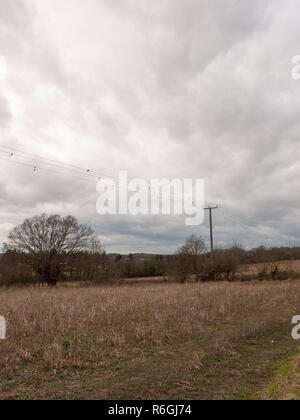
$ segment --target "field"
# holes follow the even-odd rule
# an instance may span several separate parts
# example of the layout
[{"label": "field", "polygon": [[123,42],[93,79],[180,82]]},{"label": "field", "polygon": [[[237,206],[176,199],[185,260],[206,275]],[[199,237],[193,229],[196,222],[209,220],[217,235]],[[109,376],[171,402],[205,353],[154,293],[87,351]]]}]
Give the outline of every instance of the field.
[{"label": "field", "polygon": [[[272,263],[260,263],[256,264],[246,264],[240,265],[238,269],[238,273],[244,275],[250,274],[251,275],[257,275],[258,272],[262,270],[262,268],[264,265],[268,266],[272,266]],[[296,274],[298,274],[300,279],[300,260],[292,260],[288,261],[284,261],[276,262],[276,264],[281,271],[292,271]]]},{"label": "field", "polygon": [[163,283],[151,284],[144,282],[121,286],[8,289],[0,289],[0,313],[7,319],[8,327],[7,341],[0,341],[0,399],[231,399],[280,398],[290,394],[288,381],[293,382],[293,397],[297,396],[295,378],[299,370],[298,349],[299,344],[291,338],[291,318],[300,312],[300,280],[277,282],[182,284]]}]

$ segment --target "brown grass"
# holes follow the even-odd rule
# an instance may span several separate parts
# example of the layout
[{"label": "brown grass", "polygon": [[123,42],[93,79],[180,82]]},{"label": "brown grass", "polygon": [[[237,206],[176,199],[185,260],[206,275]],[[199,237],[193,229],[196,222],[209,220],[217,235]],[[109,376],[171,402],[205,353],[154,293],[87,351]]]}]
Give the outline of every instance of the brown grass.
[{"label": "brown grass", "polygon": [[[257,275],[264,265],[270,266],[273,264],[271,263],[259,263],[255,264],[246,264],[240,265],[238,269],[238,273],[243,274],[248,274]],[[290,260],[288,261],[284,261],[276,262],[276,263],[281,271],[293,271],[296,273],[300,273],[300,260]]]},{"label": "brown grass", "polygon": [[[203,366],[203,361],[246,339],[264,335],[279,325],[286,325],[289,332],[291,317],[300,312],[300,282],[266,282],[246,284],[236,283],[131,285],[124,286],[46,289],[31,288],[23,289],[0,289],[0,314],[6,317],[8,325],[7,340],[0,342],[0,398],[15,398],[19,396],[20,377],[25,384],[20,387],[26,398],[44,398],[48,397],[73,398],[73,394],[62,389],[56,394],[47,387],[43,393],[40,385],[53,381],[55,377],[77,374],[82,371],[87,373],[96,368],[102,384],[106,382],[106,394],[95,389],[84,392],[84,396],[96,398],[110,396],[114,398],[128,397],[133,398],[137,397],[135,381],[141,373],[133,369],[143,365],[148,375],[152,368],[156,390],[149,394],[146,392],[147,384],[141,377],[139,381],[140,398],[155,397],[175,397],[172,391],[157,392],[157,386],[168,380],[173,381],[172,372],[185,382],[193,369]],[[115,387],[113,376],[110,383],[108,378],[118,370],[121,380],[128,381],[127,374],[131,372],[131,385],[124,390]],[[79,393],[86,382],[80,374],[72,385]],[[178,374],[178,366],[172,366],[172,353],[181,352],[178,358],[174,357],[174,364],[180,363],[182,373]],[[163,356],[158,370],[156,358],[160,351]],[[177,389],[177,397],[187,395]],[[168,368],[164,371],[164,362]],[[136,390],[130,392],[130,386]],[[100,367],[104,373],[99,373]]]}]

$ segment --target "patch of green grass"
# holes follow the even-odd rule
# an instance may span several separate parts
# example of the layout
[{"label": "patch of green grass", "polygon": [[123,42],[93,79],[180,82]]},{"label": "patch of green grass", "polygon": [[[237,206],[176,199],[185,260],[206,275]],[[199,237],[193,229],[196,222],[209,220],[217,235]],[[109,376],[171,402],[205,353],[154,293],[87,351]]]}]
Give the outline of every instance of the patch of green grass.
[{"label": "patch of green grass", "polygon": [[271,371],[273,375],[273,376],[282,375],[287,375],[290,371],[292,367],[293,362],[295,358],[295,355],[289,355],[283,357],[276,362],[271,365]]},{"label": "patch of green grass", "polygon": [[61,343],[63,349],[67,350],[71,345],[71,342],[70,338],[66,337],[64,337]]},{"label": "patch of green grass", "polygon": [[[275,400],[280,399],[283,393],[281,390],[283,382],[287,376],[291,371],[293,367],[294,362],[297,355],[293,352],[292,354],[290,353],[281,357],[270,365],[270,375],[268,383],[265,381],[261,388],[261,390],[253,395],[256,399],[264,399],[269,398]],[[270,377],[272,382],[270,385]]]}]

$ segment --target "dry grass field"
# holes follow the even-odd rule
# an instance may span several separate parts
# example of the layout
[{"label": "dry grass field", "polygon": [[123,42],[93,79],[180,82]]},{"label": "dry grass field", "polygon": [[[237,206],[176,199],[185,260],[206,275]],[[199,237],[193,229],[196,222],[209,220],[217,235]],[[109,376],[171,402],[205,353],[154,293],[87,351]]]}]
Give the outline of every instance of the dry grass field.
[{"label": "dry grass field", "polygon": [[[239,274],[245,274],[243,275],[251,274],[255,275],[262,269],[264,265],[268,266],[272,266],[272,263],[259,263],[255,264],[244,264],[239,266],[238,271]],[[282,261],[276,262],[276,265],[278,265],[279,269],[283,271],[291,271],[291,270],[296,273],[300,273],[300,260],[291,260],[287,261]]]},{"label": "dry grass field", "polygon": [[291,337],[291,318],[300,312],[300,280],[280,282],[177,284],[150,284],[144,283],[120,286],[84,287],[62,287],[55,289],[26,288],[0,289],[0,312],[8,321],[7,341],[0,341],[0,399],[232,399],[264,397],[264,389],[269,389],[271,381],[278,375],[278,363],[284,367],[298,351],[297,344]]}]

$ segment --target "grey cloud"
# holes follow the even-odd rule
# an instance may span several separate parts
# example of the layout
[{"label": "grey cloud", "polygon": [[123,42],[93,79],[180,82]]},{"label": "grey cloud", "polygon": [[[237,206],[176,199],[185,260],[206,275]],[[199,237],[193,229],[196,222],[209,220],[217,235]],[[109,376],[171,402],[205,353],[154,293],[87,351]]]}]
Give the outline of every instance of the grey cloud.
[{"label": "grey cloud", "polygon": [[5,55],[9,65],[14,67],[20,74],[29,70],[35,72],[37,77],[44,79],[45,82],[55,83],[57,86],[66,84],[67,80],[60,63],[60,60],[54,47],[45,39],[45,35],[37,27],[37,12],[32,2],[21,0],[2,0],[0,6],[0,21],[1,25],[0,34],[0,52]]},{"label": "grey cloud", "polygon": [[[222,208],[214,213],[216,244],[224,245],[237,241],[248,247],[259,245],[299,244],[297,222],[299,215],[299,140],[300,82],[291,79],[291,57],[299,52],[298,3],[294,0],[276,2],[239,0],[185,1],[174,0],[156,1],[125,0],[114,2],[107,0],[25,1],[3,0],[0,5],[0,48],[8,63],[8,78],[0,97],[0,125],[4,133],[0,143],[80,166],[97,168],[101,174],[117,175],[119,170],[128,170],[131,176],[148,178],[155,177],[204,177],[206,181],[206,199],[208,203],[220,202]],[[95,209],[97,196],[94,187],[66,177],[39,172],[0,162],[1,241],[9,224],[21,222],[24,217],[44,211],[71,213],[93,226],[110,250],[169,252],[175,250],[189,233],[199,233],[208,241],[208,222],[196,229],[187,228],[180,217],[99,217]]]},{"label": "grey cloud", "polygon": [[6,98],[1,95],[0,96],[0,128],[3,129],[7,127],[10,124],[12,117],[9,107],[8,100],[7,102]]}]

